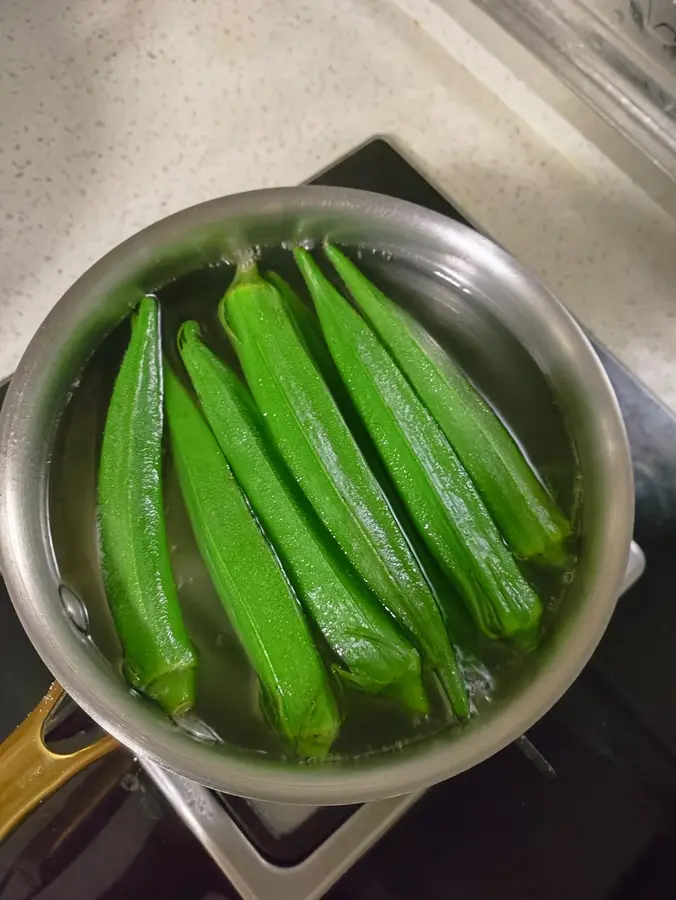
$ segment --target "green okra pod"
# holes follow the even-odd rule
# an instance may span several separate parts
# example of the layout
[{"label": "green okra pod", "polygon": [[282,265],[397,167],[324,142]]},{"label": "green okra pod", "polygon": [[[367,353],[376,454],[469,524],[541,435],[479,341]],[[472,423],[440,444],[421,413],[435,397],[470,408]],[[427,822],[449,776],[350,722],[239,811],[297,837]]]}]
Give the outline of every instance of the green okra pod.
[{"label": "green okra pod", "polygon": [[290,284],[276,272],[269,271],[265,273],[265,279],[276,288],[285,305],[287,314],[294,326],[298,335],[308,354],[331,390],[335,384],[339,380],[339,376],[324,340],[319,324],[313,311],[305,305]]},{"label": "green okra pod", "polygon": [[159,322],[159,305],[153,297],[144,297],[133,320],[131,338],[115,382],[105,424],[98,477],[98,517],[101,555],[105,589],[124,656],[124,671],[132,686],[158,702],[170,714],[184,713],[194,704],[194,672],[197,661],[182,618],[170,562],[166,536],[162,489],[163,380]]},{"label": "green okra pod", "polygon": [[198,546],[220,599],[258,677],[263,693],[265,710],[279,733],[293,745],[300,756],[320,758],[325,757],[339,730],[339,716],[326,671],[316,648],[302,609],[270,545],[263,534],[207,422],[173,371],[168,366],[165,370],[167,412],[173,457],[181,490]]}]

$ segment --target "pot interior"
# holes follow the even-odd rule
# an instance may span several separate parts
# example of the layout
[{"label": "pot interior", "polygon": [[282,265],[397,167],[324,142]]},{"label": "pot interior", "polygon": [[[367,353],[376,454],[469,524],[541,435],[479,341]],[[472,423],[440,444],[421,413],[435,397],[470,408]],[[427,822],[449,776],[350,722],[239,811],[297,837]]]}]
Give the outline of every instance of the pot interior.
[{"label": "pot interior", "polygon": [[[433,701],[433,713],[423,721],[413,721],[391,703],[348,689],[339,694],[346,719],[327,766],[395,752],[437,733],[452,741],[456,732],[471,730],[538,675],[560,620],[566,617],[567,597],[580,549],[579,528],[585,496],[584,483],[566,411],[538,363],[495,311],[500,297],[487,300],[461,269],[420,265],[419,261],[361,249],[353,244],[346,249],[374,281],[411,312],[460,363],[510,429],[576,528],[568,547],[570,564],[558,570],[524,563],[523,571],[539,592],[545,606],[542,641],[537,649],[528,651],[478,637],[456,594],[421,550],[421,562],[438,591],[455,642],[462,654],[477,710],[476,723],[455,726],[431,678],[428,685]],[[119,648],[103,591],[96,531],[96,476],[105,416],[114,381],[129,335],[129,321],[125,320],[109,334],[84,369],[59,426],[49,478],[49,518],[52,542],[61,581],[80,598],[86,609],[88,637],[122,682]],[[200,658],[196,715],[227,746],[243,753],[288,762],[287,749],[276,739],[260,715],[256,679],[231,628],[199,556],[178,489],[171,458],[167,452],[164,477],[168,535],[182,610]],[[155,287],[161,303],[165,353],[180,371],[174,344],[177,328],[188,317],[201,321],[208,344],[236,367],[235,356],[217,322],[216,306],[235,272],[232,264],[225,262],[190,271]],[[261,265],[278,271],[302,292],[290,252],[263,246]]]}]

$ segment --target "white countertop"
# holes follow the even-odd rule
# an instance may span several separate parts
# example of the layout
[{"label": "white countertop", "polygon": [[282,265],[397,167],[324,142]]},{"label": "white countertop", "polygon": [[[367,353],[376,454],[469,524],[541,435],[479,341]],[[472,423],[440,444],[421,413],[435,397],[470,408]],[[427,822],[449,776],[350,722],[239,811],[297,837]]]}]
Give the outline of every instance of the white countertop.
[{"label": "white countertop", "polygon": [[375,133],[389,134],[446,193],[538,275],[601,340],[676,411],[676,222],[609,161],[551,141],[551,131],[541,127],[542,108],[513,103],[516,86],[500,76],[489,55],[450,23],[446,30],[430,0],[316,0],[304,3],[281,0],[36,0],[3,0],[0,10],[0,374],[10,373],[43,317],[72,282],[97,258],[129,235],[166,214],[205,199],[245,189],[301,182]]}]

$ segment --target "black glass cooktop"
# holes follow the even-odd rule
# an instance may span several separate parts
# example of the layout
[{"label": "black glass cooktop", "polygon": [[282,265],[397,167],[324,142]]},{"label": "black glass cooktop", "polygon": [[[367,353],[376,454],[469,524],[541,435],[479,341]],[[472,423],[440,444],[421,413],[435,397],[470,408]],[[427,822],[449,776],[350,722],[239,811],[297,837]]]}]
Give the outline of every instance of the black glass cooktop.
[{"label": "black glass cooktop", "polygon": [[[447,897],[478,900],[665,900],[676,894],[676,419],[613,357],[596,344],[619,398],[630,437],[636,477],[637,514],[635,536],[647,555],[647,572],[622,600],[600,647],[576,684],[528,736],[555,770],[547,776],[513,746],[472,770],[432,789],[329,894],[333,900],[435,900]],[[194,839],[134,767],[131,757],[121,751],[96,765],[45,804],[0,847],[0,899],[29,898],[179,898],[235,897],[233,890]],[[373,140],[316,178],[316,183],[351,186],[404,198],[466,222],[465,218],[384,140]],[[39,698],[50,680],[19,625],[4,591],[0,595],[0,669],[3,687],[0,709],[0,738],[4,738]]]}]

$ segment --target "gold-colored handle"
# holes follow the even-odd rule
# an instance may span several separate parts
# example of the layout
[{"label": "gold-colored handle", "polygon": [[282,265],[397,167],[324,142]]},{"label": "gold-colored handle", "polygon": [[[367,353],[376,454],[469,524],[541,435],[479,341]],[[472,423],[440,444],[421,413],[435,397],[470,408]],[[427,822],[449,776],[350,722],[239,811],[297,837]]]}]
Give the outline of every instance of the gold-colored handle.
[{"label": "gold-colored handle", "polygon": [[57,754],[48,749],[44,742],[43,733],[46,719],[64,694],[64,689],[55,681],[42,700],[28,716],[0,746],[0,842],[19,824],[24,817],[72,777],[90,764],[108,753],[119,745],[115,739],[107,735],[88,746],[69,754]]}]

